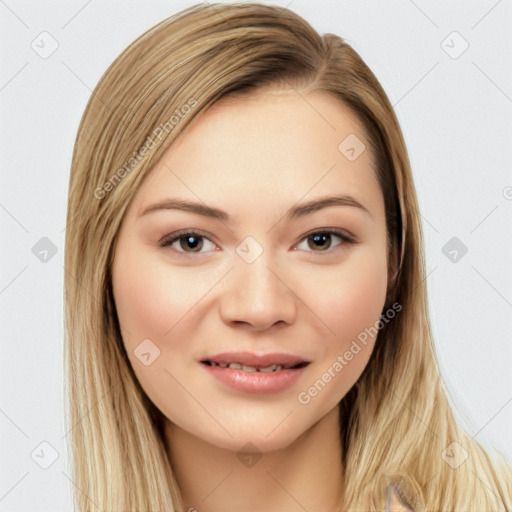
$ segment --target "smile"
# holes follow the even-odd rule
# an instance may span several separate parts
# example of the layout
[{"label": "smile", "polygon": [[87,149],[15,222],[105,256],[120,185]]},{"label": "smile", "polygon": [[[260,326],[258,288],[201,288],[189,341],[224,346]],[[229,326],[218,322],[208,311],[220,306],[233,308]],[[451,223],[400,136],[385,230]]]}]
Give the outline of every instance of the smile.
[{"label": "smile", "polygon": [[259,355],[247,352],[239,353],[223,353],[200,361],[202,367],[214,378],[230,388],[247,393],[258,393],[262,394],[277,393],[285,390],[298,380],[310,362],[302,358],[288,354],[271,354]]},{"label": "smile", "polygon": [[212,366],[217,366],[223,368],[238,369],[250,373],[255,372],[270,373],[279,371],[284,370],[301,368],[310,363],[307,362],[302,362],[298,364],[293,366],[285,365],[279,365],[273,364],[269,366],[263,367],[251,366],[245,365],[238,363],[218,363],[210,361],[206,361],[203,363]]}]

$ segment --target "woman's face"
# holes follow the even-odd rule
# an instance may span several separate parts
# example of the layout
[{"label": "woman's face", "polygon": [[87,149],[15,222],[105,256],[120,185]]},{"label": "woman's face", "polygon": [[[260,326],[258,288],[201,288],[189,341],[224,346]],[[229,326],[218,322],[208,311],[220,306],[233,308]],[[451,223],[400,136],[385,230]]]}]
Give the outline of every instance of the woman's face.
[{"label": "woman's face", "polygon": [[113,267],[114,296],[126,351],[142,388],[174,427],[219,447],[237,450],[249,442],[262,452],[287,446],[335,408],[364,370],[375,343],[377,325],[384,306],[387,283],[386,229],[383,197],[377,181],[367,140],[361,124],[344,104],[326,93],[301,94],[271,90],[220,102],[194,120],[160,160],[135,195],[120,230]]}]

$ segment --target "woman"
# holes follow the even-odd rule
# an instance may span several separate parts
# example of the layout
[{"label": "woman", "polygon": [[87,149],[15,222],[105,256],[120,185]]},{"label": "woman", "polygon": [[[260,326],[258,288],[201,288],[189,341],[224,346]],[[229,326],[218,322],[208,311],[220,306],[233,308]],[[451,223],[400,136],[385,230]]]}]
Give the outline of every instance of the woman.
[{"label": "woman", "polygon": [[405,145],[392,107],[376,78],[352,48],[334,34],[320,35],[291,10],[256,4],[199,4],[161,22],[134,41],[105,72],[88,103],[77,136],[71,169],[65,258],[66,344],[76,499],[79,510],[140,511],[258,511],[505,510],[512,505],[512,471],[502,456],[494,460],[455,422],[437,365],[428,318],[421,230],[418,207]]}]

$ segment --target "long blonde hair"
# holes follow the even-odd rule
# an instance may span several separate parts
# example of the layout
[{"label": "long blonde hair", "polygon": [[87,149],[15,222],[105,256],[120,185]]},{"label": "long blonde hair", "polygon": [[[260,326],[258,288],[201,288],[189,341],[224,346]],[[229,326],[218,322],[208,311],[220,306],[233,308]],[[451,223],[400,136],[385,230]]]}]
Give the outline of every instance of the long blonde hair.
[{"label": "long blonde hair", "polygon": [[267,85],[294,87],[300,94],[323,90],[348,105],[365,125],[376,163],[376,172],[385,199],[389,258],[388,305],[395,301],[403,307],[399,314],[380,330],[376,346],[360,379],[339,404],[342,447],[344,490],[343,508],[346,512],[381,510],[387,484],[395,481],[414,510],[501,511],[512,504],[512,471],[505,458],[497,452],[494,459],[456,423],[436,361],[427,307],[422,233],[418,205],[405,144],[390,102],[375,76],[345,40],[333,34],[319,35],[306,21],[288,9],[255,3],[210,4],[206,2],[187,9],[159,23],[131,43],[109,67],[94,90],[82,118],[75,143],[70,174],[65,251],[65,354],[69,407],[68,425],[77,510],[183,511],[179,488],[170,465],[163,434],[164,417],[140,387],[124,350],[112,292],[111,267],[119,228],[131,199],[160,156],[195,117],[225,95],[243,95]]}]

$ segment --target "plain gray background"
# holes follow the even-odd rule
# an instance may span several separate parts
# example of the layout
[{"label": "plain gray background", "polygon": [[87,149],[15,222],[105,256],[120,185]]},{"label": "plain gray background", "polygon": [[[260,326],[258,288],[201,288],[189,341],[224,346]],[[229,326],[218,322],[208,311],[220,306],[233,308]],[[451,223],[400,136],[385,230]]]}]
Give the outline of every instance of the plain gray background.
[{"label": "plain gray background", "polygon": [[[447,385],[468,431],[487,448],[495,446],[512,458],[512,86],[511,2],[491,0],[450,2],[413,0],[371,1],[276,1],[305,17],[320,33],[333,32],[347,39],[376,74],[394,105],[408,145],[421,209],[425,239],[430,311],[438,356]],[[77,127],[89,96],[106,68],[135,38],[160,21],[196,1],[85,1],[47,2],[0,0],[0,32],[2,36],[2,71],[0,81],[0,102],[2,125],[2,183],[0,189],[0,221],[2,229],[0,289],[2,355],[0,417],[1,448],[0,511],[71,511],[70,478],[64,421],[62,354],[62,316],[63,252],[69,166]],[[47,237],[55,247],[41,262],[41,238]],[[50,56],[52,44],[59,46]]]}]

